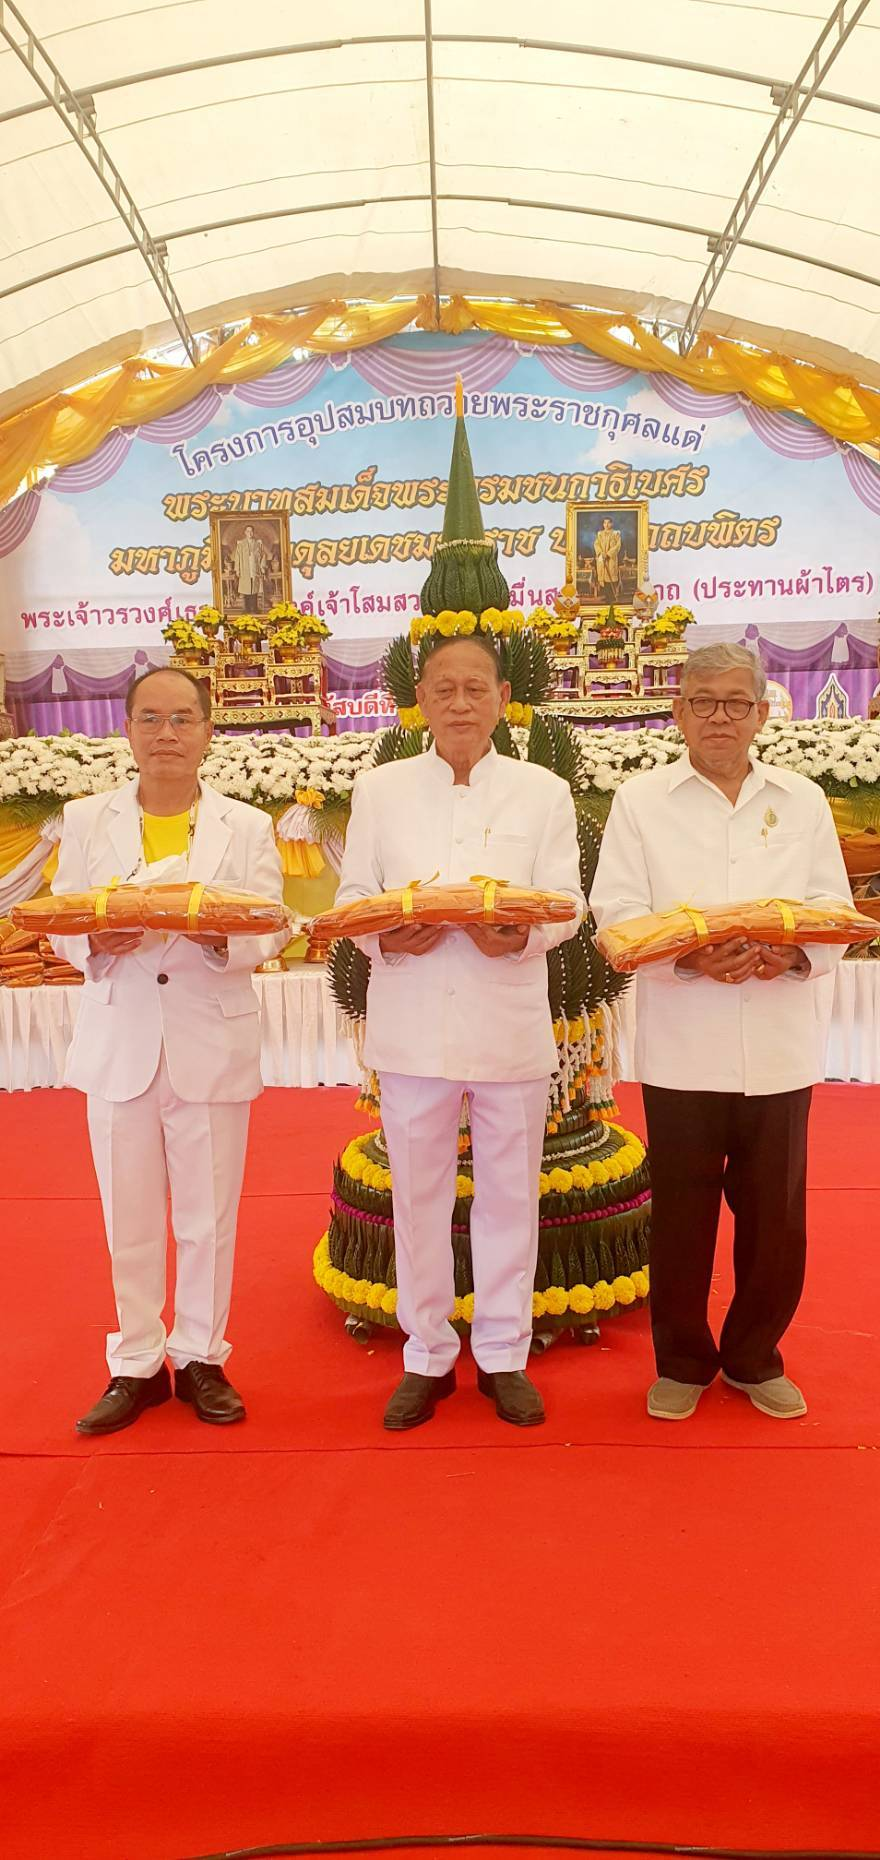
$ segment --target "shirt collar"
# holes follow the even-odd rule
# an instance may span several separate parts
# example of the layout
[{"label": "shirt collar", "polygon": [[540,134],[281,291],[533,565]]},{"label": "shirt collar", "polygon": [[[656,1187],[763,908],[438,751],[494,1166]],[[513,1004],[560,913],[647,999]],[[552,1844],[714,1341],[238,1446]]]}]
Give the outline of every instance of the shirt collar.
[{"label": "shirt collar", "polygon": [[[490,742],[487,752],[470,771],[469,786],[478,787],[490,778],[494,766],[497,760],[497,752],[494,745]],[[436,777],[450,787],[454,785],[454,773],[451,767],[437,752],[436,743],[432,743],[427,753],[427,758]]]},{"label": "shirt collar", "polygon": [[[716,786],[694,768],[687,750],[671,768],[669,777],[668,792],[673,792],[690,779],[696,780],[711,788]],[[760,762],[753,755],[749,757],[750,772],[745,780],[759,789],[769,780],[781,772]]]}]

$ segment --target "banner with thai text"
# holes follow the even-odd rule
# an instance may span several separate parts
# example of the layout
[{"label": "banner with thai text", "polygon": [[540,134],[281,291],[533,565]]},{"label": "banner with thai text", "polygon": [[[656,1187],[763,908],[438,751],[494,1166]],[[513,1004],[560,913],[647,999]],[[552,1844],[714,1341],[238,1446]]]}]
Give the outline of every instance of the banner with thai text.
[{"label": "banner with thai text", "polygon": [[489,336],[410,335],[351,354],[292,361],[257,383],[203,393],[175,415],[110,436],[96,453],[0,511],[0,642],[12,679],[22,681],[52,653],[58,666],[96,677],[123,648],[163,657],[162,625],[211,599],[210,514],[289,514],[294,600],[330,623],[330,660],[375,667],[385,641],[409,625],[443,520],[456,372],[463,377],[469,432],[486,532],[495,537],[514,606],[548,603],[565,579],[566,503],[572,499],[649,500],[650,575],[663,601],[682,600],[705,623],[778,630],[789,622],[819,622],[824,632],[864,626],[877,615],[880,467],[796,417],[762,410],[741,397],[702,395],[668,377],[642,375],[573,348],[531,349]]}]

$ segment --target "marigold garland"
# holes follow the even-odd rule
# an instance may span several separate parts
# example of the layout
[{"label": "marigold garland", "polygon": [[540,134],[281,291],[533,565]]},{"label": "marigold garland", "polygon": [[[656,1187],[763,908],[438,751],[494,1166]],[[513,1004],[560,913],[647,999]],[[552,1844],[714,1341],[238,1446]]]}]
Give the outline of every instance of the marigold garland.
[{"label": "marigold garland", "polygon": [[[629,1306],[648,1297],[650,1285],[648,1267],[628,1275],[618,1275],[610,1282],[601,1279],[592,1288],[582,1283],[567,1289],[557,1286],[548,1287],[546,1292],[533,1294],[532,1308],[533,1318],[562,1317],[570,1310],[577,1316],[589,1316],[593,1311],[606,1312],[617,1306]],[[331,1264],[329,1234],[325,1231],[313,1254],[313,1276],[318,1287],[339,1303],[395,1317],[398,1291],[383,1284],[354,1279]],[[474,1312],[474,1294],[455,1298],[449,1321],[472,1325]]]},{"label": "marigold garland", "polygon": [[508,609],[503,611],[492,607],[485,609],[478,617],[472,610],[443,610],[437,616],[421,614],[412,621],[410,629],[410,641],[416,645],[425,634],[438,633],[445,638],[472,636],[477,630],[492,633],[497,636],[507,636],[522,629],[526,622],[521,610]]}]

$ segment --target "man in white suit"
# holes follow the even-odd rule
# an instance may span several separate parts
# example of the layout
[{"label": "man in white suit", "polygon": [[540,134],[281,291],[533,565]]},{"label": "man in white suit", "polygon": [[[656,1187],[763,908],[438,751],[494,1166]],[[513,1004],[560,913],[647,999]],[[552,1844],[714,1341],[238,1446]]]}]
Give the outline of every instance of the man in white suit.
[{"label": "man in white suit", "polygon": [[[58,946],[87,976],[64,1082],[87,1093],[89,1130],[111,1259],[118,1328],[108,1339],[109,1388],[76,1428],[89,1436],[117,1431],[172,1395],[166,1355],[175,1367],[175,1393],[205,1421],[225,1425],[245,1418],[244,1404],[224,1374],[237,1216],[243,1176],[250,1102],[262,1091],[258,1008],[251,972],[284,944],[287,936],[223,938],[107,930],[88,937],[58,939]],[[204,784],[197,773],[212,733],[207,687],[179,671],[156,671],[136,679],[128,694],[126,728],[139,774],[123,788],[71,802],[66,807],[54,890],[60,894],[87,890],[110,882],[195,880],[281,899],[282,875],[269,816]],[[164,1325],[167,1202],[169,1190],[177,1255],[174,1327],[167,1338]]]},{"label": "man in white suit", "polygon": [[511,696],[492,643],[478,635],[465,639],[436,639],[417,696],[435,740],[429,752],[365,772],[356,782],[338,898],[341,903],[420,880],[461,881],[478,874],[570,894],[578,910],[573,921],[534,928],[479,926],[457,929],[416,926],[358,941],[371,958],[364,1057],[380,1077],[382,1118],[392,1174],[399,1323],[407,1334],[403,1377],[385,1412],[385,1427],[399,1431],[429,1420],[438,1399],[453,1392],[459,1340],[448,1319],[455,1300],[451,1224],[456,1188],[458,1131],[463,1095],[468,1099],[475,1183],[471,1228],[475,1305],[471,1339],[480,1390],[494,1401],[500,1417],[516,1425],[535,1425],[545,1419],[541,1397],[524,1372],[530,1344],[538,1229],[538,1191],[549,1083],[557,1057],[548,1000],[546,951],[571,936],[583,911],[574,807],[568,785],[544,768],[497,754],[490,737]]}]

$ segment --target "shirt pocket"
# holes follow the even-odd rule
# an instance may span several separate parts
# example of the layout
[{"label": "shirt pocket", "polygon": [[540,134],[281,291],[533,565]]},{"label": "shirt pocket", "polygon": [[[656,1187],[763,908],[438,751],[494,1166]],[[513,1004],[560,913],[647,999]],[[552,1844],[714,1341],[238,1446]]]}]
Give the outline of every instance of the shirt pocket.
[{"label": "shirt pocket", "polygon": [[522,886],[529,886],[532,882],[533,856],[533,842],[528,836],[509,833],[490,832],[485,843],[479,850],[480,863],[474,870],[487,877],[501,879]]}]

